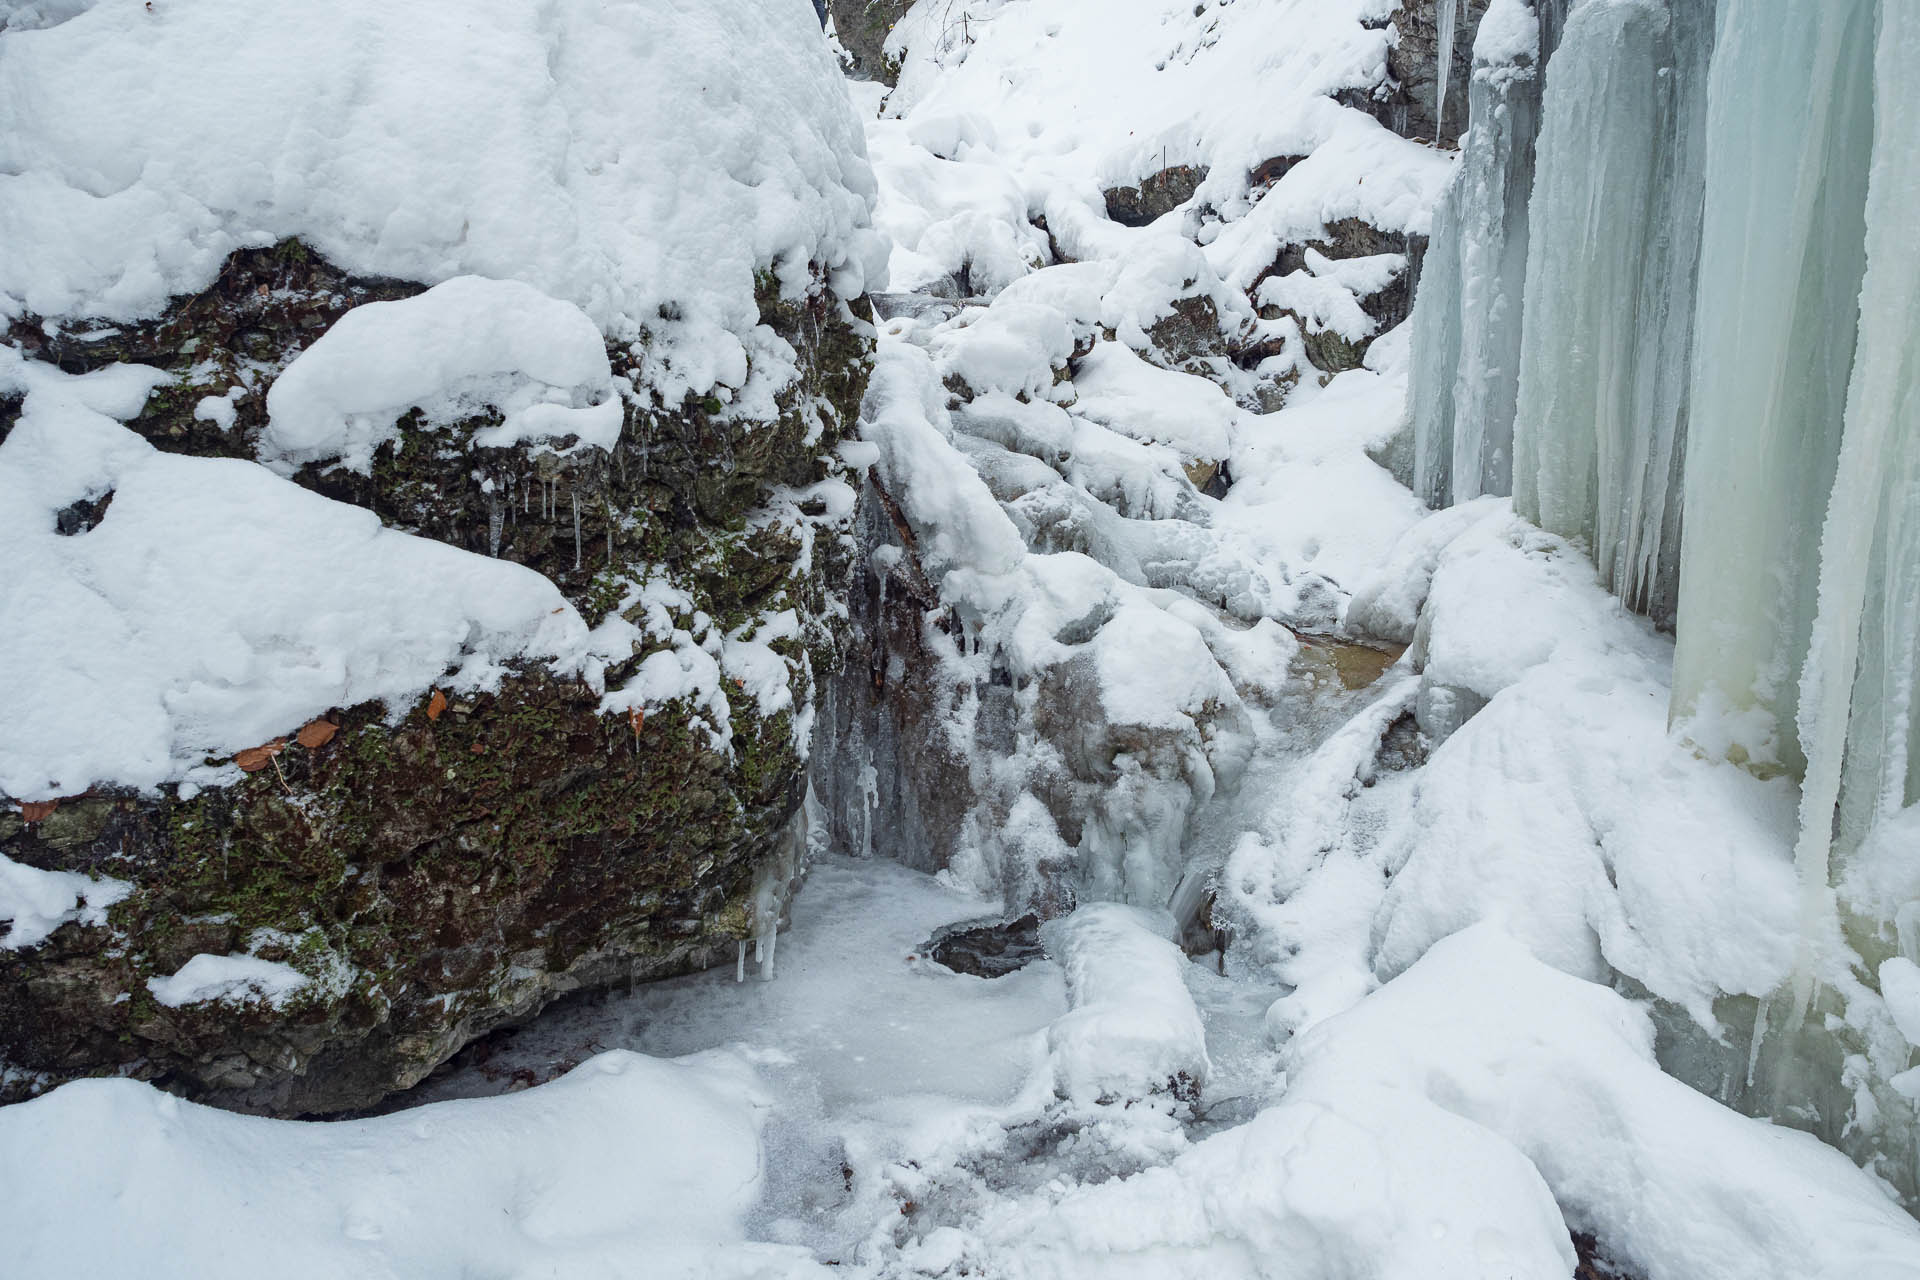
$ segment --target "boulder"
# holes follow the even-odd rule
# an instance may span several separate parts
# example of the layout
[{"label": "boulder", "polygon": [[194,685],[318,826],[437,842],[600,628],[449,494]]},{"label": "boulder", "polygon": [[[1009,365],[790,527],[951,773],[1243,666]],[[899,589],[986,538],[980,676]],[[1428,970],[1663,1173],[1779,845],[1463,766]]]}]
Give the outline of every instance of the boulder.
[{"label": "boulder", "polygon": [[[584,680],[526,660],[489,692],[424,691],[412,706],[345,705],[235,758],[242,772],[228,785],[143,792],[107,785],[29,809],[0,796],[0,854],[25,867],[103,877],[129,886],[100,924],[66,923],[40,944],[0,953],[0,1103],[85,1075],[130,1075],[218,1105],[283,1115],[361,1108],[418,1081],[469,1041],[572,991],[667,976],[729,959],[746,938],[774,927],[803,852],[803,763],[796,733],[844,649],[851,506],[806,495],[847,472],[834,447],[852,428],[871,364],[871,329],[818,276],[804,298],[787,297],[769,273],[756,291],[761,321],[790,345],[799,371],[766,421],[693,394],[672,405],[632,398],[613,448],[485,447],[474,436],[500,419],[495,410],[431,430],[410,414],[366,474],[315,462],[291,470],[295,484],[378,514],[387,526],[539,570],[591,624],[622,611],[641,637],[604,671],[608,689],[685,638],[762,640],[783,669],[792,702],[772,710],[737,688],[719,725],[712,703],[683,697],[646,711],[608,710]],[[421,285],[348,275],[299,241],[233,254],[213,285],[142,324],[46,326],[27,315],[5,339],[72,373],[138,360],[176,375],[128,425],[162,451],[250,460],[266,425],[264,388],[295,354],[357,304],[411,296]],[[292,968],[306,981],[284,999],[245,994],[167,1004],[165,982],[196,956],[244,956]],[[203,399],[248,384],[227,421],[195,415]],[[644,344],[608,343],[616,375],[644,359]],[[640,598],[642,582],[671,583],[670,602]],[[0,441],[21,409],[0,401]]]}]

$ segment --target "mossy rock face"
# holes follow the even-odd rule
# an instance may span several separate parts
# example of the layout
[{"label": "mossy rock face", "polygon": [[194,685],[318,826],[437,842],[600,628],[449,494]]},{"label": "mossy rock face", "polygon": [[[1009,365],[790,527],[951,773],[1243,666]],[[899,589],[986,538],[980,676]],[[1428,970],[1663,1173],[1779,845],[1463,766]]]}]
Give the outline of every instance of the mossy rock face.
[{"label": "mossy rock face", "polygon": [[[704,730],[676,711],[649,717],[640,728],[594,714],[598,696],[579,684],[527,672],[493,693],[453,699],[433,718],[426,700],[393,727],[372,704],[337,713],[338,732],[312,750],[293,742],[243,783],[185,798],[104,794],[69,803],[3,842],[16,861],[122,879],[135,887],[102,928],[64,927],[39,948],[0,953],[0,1022],[10,1063],[52,1080],[110,1070],[129,1072],[229,1106],[287,1114],[360,1106],[416,1081],[473,1037],[571,990],[682,972],[726,955],[751,926],[746,900],[787,829],[804,783],[792,770],[757,768],[750,752],[730,758],[702,746]],[[147,986],[200,954],[247,950],[305,973],[309,983],[277,1009],[261,1001],[162,1006]]]},{"label": "mossy rock face", "polygon": [[[725,724],[687,698],[637,717],[601,713],[597,691],[529,664],[488,693],[423,696],[414,708],[336,707],[312,748],[290,738],[266,766],[221,789],[142,796],[101,786],[33,822],[0,796],[0,852],[28,866],[110,877],[133,886],[101,928],[68,923],[35,948],[0,952],[0,1103],[82,1075],[128,1074],[218,1105],[282,1115],[361,1108],[415,1083],[470,1040],[572,991],[679,974],[725,959],[764,922],[755,905],[782,901],[799,866],[804,778],[790,709],[767,715],[733,687]],[[378,513],[388,525],[544,571],[593,624],[622,605],[647,638],[605,678],[614,688],[652,651],[717,633],[751,637],[759,618],[790,609],[801,625],[769,646],[786,661],[795,709],[808,706],[845,651],[851,520],[805,490],[842,472],[833,447],[852,426],[871,366],[871,331],[822,286],[804,300],[781,299],[770,275],[760,283],[761,318],[794,348],[802,378],[780,396],[777,421],[737,421],[716,401],[630,405],[619,446],[561,454],[473,446],[484,417],[431,431],[409,422],[366,476],[308,465],[295,482]],[[78,327],[50,337],[31,319],[7,336],[75,373],[134,359],[178,374],[130,425],[163,450],[206,456],[253,457],[271,377],[352,305],[419,292],[419,285],[352,279],[294,243],[234,255],[217,284],[154,321],[101,336]],[[260,998],[163,1006],[148,985],[199,955],[244,953],[291,965],[309,981],[277,1007]],[[635,582],[667,581],[682,595],[667,636],[631,601]],[[199,398],[247,385],[231,430],[192,416]],[[616,372],[642,366],[642,344],[609,344]],[[0,404],[0,435],[19,410]]]}]

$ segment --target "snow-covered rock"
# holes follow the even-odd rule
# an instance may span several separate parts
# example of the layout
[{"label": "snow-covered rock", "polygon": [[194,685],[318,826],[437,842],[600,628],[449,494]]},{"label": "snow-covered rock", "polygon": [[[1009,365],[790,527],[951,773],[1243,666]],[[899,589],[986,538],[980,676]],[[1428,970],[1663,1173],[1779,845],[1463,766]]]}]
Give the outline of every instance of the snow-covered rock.
[{"label": "snow-covered rock", "polygon": [[1203,1026],[1182,977],[1188,960],[1170,938],[1171,919],[1113,902],[1086,906],[1042,929],[1047,949],[1065,973],[1070,1009],[1048,1028],[1049,1053],[1057,1092],[1076,1103],[1136,1101],[1164,1092],[1191,1102],[1206,1084],[1209,1070]]},{"label": "snow-covered rock", "polygon": [[[23,683],[1,716],[0,838],[11,864],[126,883],[109,928],[77,891],[19,912],[0,990],[0,1099],[25,1096],[79,1070],[166,1074],[183,1092],[257,1110],[357,1108],[413,1083],[472,1037],[567,992],[709,965],[774,928],[799,868],[803,768],[818,696],[846,628],[843,573],[863,457],[840,452],[863,395],[873,344],[860,294],[885,278],[864,141],[830,51],[804,3],[369,5],[275,9],[212,0],[188,5],[38,5],[0,22],[0,326],[0,522],[18,552],[0,574],[9,627],[0,649]],[[168,1000],[215,986],[173,981],[200,956],[297,971],[262,998]]]}]

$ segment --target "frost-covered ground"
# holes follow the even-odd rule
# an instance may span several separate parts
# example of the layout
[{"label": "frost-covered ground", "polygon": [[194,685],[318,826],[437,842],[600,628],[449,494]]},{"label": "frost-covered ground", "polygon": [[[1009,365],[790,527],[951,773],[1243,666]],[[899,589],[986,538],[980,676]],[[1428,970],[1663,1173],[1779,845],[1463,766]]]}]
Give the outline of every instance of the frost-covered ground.
[{"label": "frost-covered ground", "polygon": [[[1423,232],[1452,162],[1326,96],[1379,74],[1383,3],[982,0],[956,30],[953,6],[923,1],[900,33],[906,71],[892,98],[857,84],[893,260],[864,435],[954,629],[933,659],[954,688],[1012,687],[1013,747],[988,749],[966,695],[944,710],[978,796],[952,867],[939,876],[821,849],[783,935],[740,966],[569,1005],[470,1052],[390,1115],[322,1125],[231,1118],[125,1083],[88,1083],[0,1113],[0,1242],[22,1274],[237,1275],[1247,1277],[1516,1280],[1573,1275],[1576,1233],[1645,1280],[1920,1277],[1920,1232],[1875,1178],[1804,1135],[1739,1116],[1660,1071],[1645,991],[1719,1036],[1718,999],[1773,991],[1793,959],[1792,786],[1700,760],[1666,732],[1673,645],[1601,590],[1581,549],[1529,526],[1493,498],[1430,514],[1371,457],[1402,427],[1409,360],[1404,330],[1379,334],[1361,304],[1406,267],[1384,252],[1267,273],[1283,248],[1347,218],[1395,235]],[[1041,931],[1047,957],[994,979],[952,972],[921,952],[941,926],[1018,909],[1048,875],[1068,877],[1085,906]],[[1110,222],[1102,193],[1172,164],[1206,169],[1190,200],[1146,226]],[[1322,333],[1373,343],[1362,367],[1324,377],[1304,351]],[[99,905],[66,883],[38,884],[28,928]],[[538,379],[591,396],[591,368]]]}]

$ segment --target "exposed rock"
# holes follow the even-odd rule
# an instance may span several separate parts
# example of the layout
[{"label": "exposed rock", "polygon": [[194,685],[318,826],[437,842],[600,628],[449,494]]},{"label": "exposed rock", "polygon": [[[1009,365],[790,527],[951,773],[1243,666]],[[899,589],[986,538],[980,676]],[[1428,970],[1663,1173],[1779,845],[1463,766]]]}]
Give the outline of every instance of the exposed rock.
[{"label": "exposed rock", "polygon": [[1197,361],[1229,356],[1229,343],[1223,331],[1217,307],[1212,298],[1201,293],[1173,300],[1170,313],[1149,326],[1146,331],[1153,345],[1154,362],[1168,368],[1205,373],[1188,367]]},{"label": "exposed rock", "polygon": [[1120,186],[1103,192],[1108,217],[1128,227],[1145,226],[1189,201],[1209,172],[1204,166],[1174,165],[1163,169],[1145,178],[1136,186]]},{"label": "exposed rock", "polygon": [[927,958],[952,970],[985,978],[997,978],[1016,971],[1047,954],[1040,940],[1040,918],[1030,912],[1016,919],[957,924],[941,928],[921,949]]},{"label": "exposed rock", "polygon": [[913,0],[827,0],[827,7],[832,16],[836,37],[852,58],[855,74],[891,85],[897,82],[900,68],[898,61],[887,55],[884,45],[892,29],[913,5]]},{"label": "exposed rock", "polygon": [[1468,121],[1467,88],[1472,72],[1472,48],[1477,27],[1491,0],[1464,0],[1464,10],[1457,12],[1444,119],[1435,120],[1440,60],[1438,15],[1440,6],[1457,0],[1404,0],[1388,20],[1398,35],[1387,57],[1388,80],[1371,90],[1350,89],[1337,96],[1344,104],[1366,111],[1400,136],[1430,141],[1447,148],[1457,148]]},{"label": "exposed rock", "polygon": [[[308,725],[290,724],[238,784],[193,795],[138,796],[100,787],[29,824],[9,806],[0,819],[0,852],[30,866],[111,876],[134,886],[100,929],[70,923],[38,947],[0,956],[0,1103],[82,1074],[130,1074],[227,1107],[289,1114],[357,1108],[415,1082],[477,1034],[531,1014],[565,992],[684,972],[722,959],[777,911],[798,869],[805,784],[790,711],[763,716],[750,697],[733,698],[726,747],[684,699],[641,716],[601,715],[593,691],[529,666],[492,693],[451,699],[435,690],[392,725],[379,705],[341,708]],[[800,634],[774,641],[800,709],[842,659],[849,548],[845,519],[791,493],[843,471],[833,449],[855,418],[871,364],[871,333],[821,284],[804,300],[783,299],[770,276],[760,286],[761,318],[794,347],[802,378],[781,395],[777,421],[736,421],[716,399],[629,407],[618,446],[566,454],[472,445],[486,415],[428,433],[408,421],[366,476],[310,464],[292,478],[327,496],[373,509],[390,525],[545,572],[592,623],[621,606],[638,579],[665,576],[692,601],[674,625],[693,630],[696,611],[729,634],[791,608]],[[419,292],[418,285],[350,278],[292,242],[234,255],[216,284],[149,323],[89,334],[79,325],[48,335],[30,318],[6,336],[73,372],[134,359],[178,374],[129,425],[163,450],[251,458],[272,376],[352,305]],[[310,980],[286,1002],[159,1004],[146,986],[198,954],[245,952],[292,965]],[[230,427],[193,415],[199,400],[243,387]],[[667,640],[655,635],[607,676],[615,684]],[[645,361],[639,344],[608,349],[617,372]],[[100,513],[73,512],[76,530]]]},{"label": "exposed rock", "polygon": [[[1358,298],[1362,310],[1375,322],[1374,337],[1389,331],[1410,317],[1417,280],[1417,264],[1425,253],[1426,237],[1387,232],[1355,217],[1325,223],[1324,237],[1283,245],[1273,264],[1257,278],[1248,293],[1256,296],[1260,282],[1272,276],[1308,270],[1307,253],[1309,249],[1334,260],[1390,254],[1404,254],[1410,265],[1393,276],[1385,288]],[[1351,341],[1332,331],[1315,332],[1303,322],[1300,327],[1309,360],[1322,372],[1333,373],[1361,367],[1372,337]]]}]

